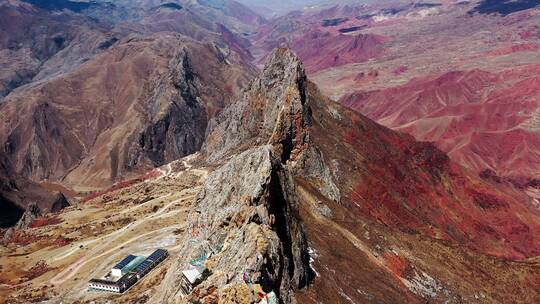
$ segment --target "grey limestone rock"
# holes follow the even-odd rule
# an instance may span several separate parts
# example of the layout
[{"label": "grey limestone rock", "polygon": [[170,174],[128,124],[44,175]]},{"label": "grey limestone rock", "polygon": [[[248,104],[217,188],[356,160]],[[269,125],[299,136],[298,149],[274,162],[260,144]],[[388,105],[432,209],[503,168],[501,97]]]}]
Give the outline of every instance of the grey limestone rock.
[{"label": "grey limestone rock", "polygon": [[28,205],[26,210],[18,222],[15,226],[15,229],[18,230],[27,229],[33,221],[34,220],[42,215],[41,211],[37,203],[33,202]]}]

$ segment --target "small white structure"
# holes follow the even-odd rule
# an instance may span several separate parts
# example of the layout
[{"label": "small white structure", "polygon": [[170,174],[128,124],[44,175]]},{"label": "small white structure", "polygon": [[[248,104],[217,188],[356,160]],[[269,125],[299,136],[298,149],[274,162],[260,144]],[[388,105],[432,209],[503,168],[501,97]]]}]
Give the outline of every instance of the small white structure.
[{"label": "small white structure", "polygon": [[122,272],[121,269],[113,268],[111,272],[111,274],[113,277],[117,277],[118,278],[122,276]]},{"label": "small white structure", "polygon": [[117,277],[118,278],[122,276],[121,269],[113,268],[111,272],[111,274],[113,277]]},{"label": "small white structure", "polygon": [[129,255],[126,257],[112,268],[111,273],[111,275],[118,278],[125,274],[124,272],[123,274],[123,269],[130,263],[137,258],[133,255]]},{"label": "small white structure", "polygon": [[169,255],[167,250],[163,249],[157,249],[148,257],[129,255],[112,268],[110,275],[108,275],[103,279],[91,279],[88,283],[89,290],[94,291],[120,293],[124,292],[134,285],[148,273],[166,259]]},{"label": "small white structure", "polygon": [[182,275],[180,292],[184,297],[190,294],[195,286],[195,282],[202,277],[205,270],[204,266],[189,266],[191,267],[182,271]]},{"label": "small white structure", "polygon": [[119,285],[115,282],[103,280],[96,279],[92,279],[91,281],[90,279],[88,286],[90,289],[108,292],[120,293],[121,289]]}]

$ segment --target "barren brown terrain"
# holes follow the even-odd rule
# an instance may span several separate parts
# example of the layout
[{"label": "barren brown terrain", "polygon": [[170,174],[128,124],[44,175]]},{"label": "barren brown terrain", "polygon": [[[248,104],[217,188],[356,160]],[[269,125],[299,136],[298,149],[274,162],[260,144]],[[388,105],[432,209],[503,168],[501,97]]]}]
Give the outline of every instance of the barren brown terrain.
[{"label": "barren brown terrain", "polygon": [[[177,258],[179,244],[188,241],[192,232],[187,216],[194,201],[195,196],[207,174],[205,169],[193,169],[178,161],[163,168],[162,174],[155,178],[104,194],[96,198],[66,209],[52,221],[49,215],[43,226],[25,231],[23,236],[13,240],[1,249],[0,265],[2,265],[0,295],[8,303],[26,303],[40,301],[47,301],[53,303],[90,303],[97,300],[110,299],[117,303],[132,303],[136,301],[155,303],[167,299],[171,292],[175,290],[177,277],[175,271],[183,261]],[[108,294],[88,293],[86,285],[89,279],[103,277],[114,264],[128,254],[148,255],[157,247],[168,249],[175,258],[169,260],[154,271],[125,295],[112,297]],[[184,163],[189,166],[189,159]]]},{"label": "barren brown terrain", "polygon": [[[261,304],[370,303],[383,304],[540,303],[540,164],[539,117],[540,2],[524,0],[508,1],[354,1],[318,3],[268,20],[235,0],[135,0],[81,2],[66,0],[0,0],[0,111],[0,303],[80,303]],[[166,249],[165,260],[151,258],[116,282],[109,281],[111,268],[128,255],[147,256],[157,249]],[[126,290],[123,283],[136,277],[138,281]]]},{"label": "barren brown terrain", "polygon": [[[254,40],[254,54],[266,54],[259,49],[267,50],[286,40],[305,63],[309,75],[325,94],[335,99],[384,125],[410,134],[422,141],[433,141],[455,161],[478,172],[488,169],[501,176],[520,179],[534,179],[538,177],[540,159],[537,152],[538,140],[536,121],[540,48],[539,22],[540,12],[531,1],[512,1],[508,6],[494,0],[495,11],[485,10],[491,1],[430,1],[414,3],[381,1],[377,3],[336,5],[322,10],[294,12],[274,20],[261,28]],[[514,12],[510,6],[513,2],[527,2],[528,6],[517,4]]]}]

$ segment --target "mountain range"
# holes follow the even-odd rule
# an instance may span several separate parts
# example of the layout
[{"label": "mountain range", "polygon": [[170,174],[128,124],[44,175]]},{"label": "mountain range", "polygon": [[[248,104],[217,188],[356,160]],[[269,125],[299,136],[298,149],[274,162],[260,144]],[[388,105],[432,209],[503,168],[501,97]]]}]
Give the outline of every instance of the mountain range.
[{"label": "mountain range", "polygon": [[[535,303],[540,301],[540,197],[537,116],[539,91],[540,1],[363,1],[294,3],[294,9],[278,2],[264,5],[250,1],[214,0],[82,2],[69,1],[5,0],[0,2],[0,148],[0,225],[4,236],[0,251],[0,298],[9,303],[97,303],[270,303],[267,297],[274,295],[277,303]],[[157,248],[168,248],[170,256],[163,265],[122,295],[88,292],[87,281],[105,275],[116,261],[129,254],[143,255]],[[181,290],[184,270],[200,260],[206,271],[186,297]]]}]

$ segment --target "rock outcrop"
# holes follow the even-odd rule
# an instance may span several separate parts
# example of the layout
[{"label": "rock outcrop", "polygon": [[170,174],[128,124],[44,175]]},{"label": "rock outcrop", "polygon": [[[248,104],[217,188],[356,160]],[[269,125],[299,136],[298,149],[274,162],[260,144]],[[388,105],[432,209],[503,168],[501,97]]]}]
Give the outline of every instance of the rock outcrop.
[{"label": "rock outcrop", "polygon": [[0,115],[4,123],[0,125],[0,141],[3,147],[2,157],[10,173],[18,173],[35,181],[47,180],[56,181],[72,187],[106,187],[119,180],[129,178],[142,171],[171,161],[199,150],[204,140],[207,120],[214,116],[236,93],[235,88],[249,77],[251,70],[232,61],[224,62],[213,45],[198,43],[181,35],[170,33],[161,33],[149,37],[135,36],[117,43],[86,63],[75,71],[43,82],[33,87],[10,94],[0,106]]},{"label": "rock outcrop", "polygon": [[193,228],[201,233],[199,242],[215,254],[207,260],[206,265],[212,273],[194,292],[194,297],[208,301],[230,297],[230,292],[236,292],[240,285],[253,282],[265,293],[275,292],[282,303],[294,303],[294,292],[308,285],[314,276],[309,266],[309,257],[307,243],[298,211],[297,195],[292,173],[294,169],[292,165],[303,153],[308,140],[307,128],[310,122],[310,113],[304,103],[305,73],[297,57],[284,46],[278,50],[259,78],[253,81],[240,100],[225,110],[214,122],[209,132],[204,150],[209,161],[222,166],[209,176],[197,199],[196,210],[192,215],[192,222],[199,223]]},{"label": "rock outcrop", "polygon": [[42,212],[39,207],[37,203],[32,202],[27,205],[27,208],[19,219],[15,226],[10,228],[6,230],[3,236],[3,241],[4,243],[8,242],[11,237],[15,232],[17,230],[24,230],[29,228],[35,219],[42,216]]},{"label": "rock outcrop", "polygon": [[[212,122],[203,151],[209,154],[209,160],[216,160],[231,152],[250,146],[264,144],[282,144],[284,149],[284,158],[288,158],[291,154],[295,144],[301,145],[306,139],[303,131],[309,123],[309,114],[303,104],[305,100],[304,83],[306,79],[305,73],[299,59],[285,46],[276,51],[275,55],[264,69],[260,77],[251,83],[244,93],[242,98],[227,109]],[[297,124],[292,125],[293,121]]]},{"label": "rock outcrop", "polygon": [[37,203],[33,202],[28,205],[28,206],[26,210],[18,222],[15,227],[15,229],[20,230],[26,229],[29,228],[33,221],[39,217],[43,215]]},{"label": "rock outcrop", "polygon": [[266,293],[275,292],[286,303],[294,302],[293,292],[307,285],[313,277],[309,264],[307,245],[301,222],[297,215],[297,204],[294,184],[287,169],[280,161],[280,156],[270,144],[250,149],[236,156],[210,175],[198,197],[192,220],[195,224],[192,228],[200,233],[200,244],[204,244],[214,255],[207,260],[206,265],[212,274],[198,288],[194,294],[205,301],[219,295],[232,286],[255,282],[260,285]]},{"label": "rock outcrop", "polygon": [[[259,287],[263,293],[275,292],[282,303],[337,303],[341,301],[380,303],[422,303],[430,299],[443,302],[457,297],[469,298],[468,290],[448,287],[458,281],[454,270],[439,267],[441,256],[450,255],[459,269],[468,269],[479,262],[497,273],[504,268],[493,256],[517,259],[537,256],[540,244],[533,231],[540,231],[537,221],[540,215],[522,196],[516,197],[483,181],[452,163],[447,155],[428,143],[418,143],[411,137],[387,129],[323,96],[315,86],[307,80],[301,62],[286,46],[278,49],[259,77],[251,83],[238,101],[227,108],[212,121],[203,149],[203,156],[216,170],[211,173],[198,197],[191,217],[192,229],[198,237],[183,249],[183,254],[195,258],[203,253],[210,254],[205,264],[210,274],[196,288],[189,299],[213,303],[241,295],[250,304]],[[472,276],[465,279],[467,286],[485,283]],[[507,299],[531,299],[530,295],[520,293]],[[512,271],[525,274],[529,269],[516,266]],[[502,280],[500,286],[511,286],[514,282]],[[313,280],[312,265],[316,267],[317,277]],[[422,251],[423,259],[415,259]]]}]

